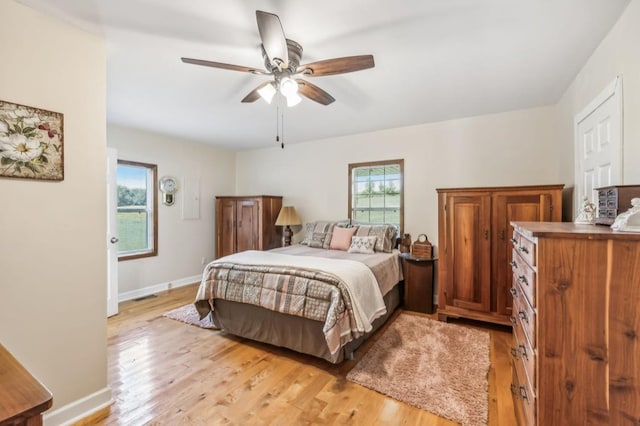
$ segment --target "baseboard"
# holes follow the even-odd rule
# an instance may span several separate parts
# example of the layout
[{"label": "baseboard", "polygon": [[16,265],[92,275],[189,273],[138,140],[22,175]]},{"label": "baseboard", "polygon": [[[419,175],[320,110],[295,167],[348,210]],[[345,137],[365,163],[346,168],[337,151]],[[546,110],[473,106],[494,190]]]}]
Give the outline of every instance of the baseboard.
[{"label": "baseboard", "polygon": [[121,293],[118,296],[118,302],[121,302],[151,295],[160,292],[168,290],[171,288],[176,288],[200,282],[202,278],[200,274],[195,276],[187,277],[167,282],[145,287],[143,288]]},{"label": "baseboard", "polygon": [[70,425],[102,409],[107,407],[113,403],[112,392],[110,387],[106,387],[96,392],[50,412],[46,412],[43,417],[44,426],[63,426]]}]

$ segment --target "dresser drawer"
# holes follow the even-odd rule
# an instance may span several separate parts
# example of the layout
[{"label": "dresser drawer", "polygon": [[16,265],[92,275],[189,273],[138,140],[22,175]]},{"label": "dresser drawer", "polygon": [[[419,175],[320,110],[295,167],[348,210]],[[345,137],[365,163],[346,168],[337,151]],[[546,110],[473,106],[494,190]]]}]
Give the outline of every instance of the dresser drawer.
[{"label": "dresser drawer", "polygon": [[520,324],[524,331],[531,346],[535,348],[536,346],[536,316],[535,312],[531,307],[524,296],[520,283],[514,282],[513,285],[516,290],[516,295],[513,301],[513,315],[516,316]]},{"label": "dresser drawer", "polygon": [[520,397],[519,390],[520,385],[518,381],[517,373],[515,367],[515,363],[512,362],[512,380],[510,386],[513,399],[515,415],[516,415],[516,425],[527,425],[527,421],[525,417],[524,408]]},{"label": "dresser drawer", "polygon": [[518,282],[521,286],[524,294],[532,307],[536,307],[536,297],[535,285],[536,273],[522,257],[519,251],[514,248],[512,255],[512,261],[511,265],[514,273],[514,280]]},{"label": "dresser drawer", "polygon": [[535,254],[536,247],[535,243],[522,236],[520,236],[519,240],[519,244],[516,248],[520,253],[523,259],[531,266],[536,266],[536,252]]},{"label": "dresser drawer", "polygon": [[514,403],[516,406],[516,413],[523,413],[524,425],[536,425],[536,397],[531,391],[529,384],[526,379],[522,362],[514,361],[514,363],[511,390],[514,396]]},{"label": "dresser drawer", "polygon": [[535,372],[536,358],[536,353],[525,335],[521,323],[514,317],[515,322],[514,327],[514,342],[515,346],[511,348],[511,355],[515,362],[517,360],[523,363],[527,376],[531,388],[535,391],[537,387],[537,380]]}]

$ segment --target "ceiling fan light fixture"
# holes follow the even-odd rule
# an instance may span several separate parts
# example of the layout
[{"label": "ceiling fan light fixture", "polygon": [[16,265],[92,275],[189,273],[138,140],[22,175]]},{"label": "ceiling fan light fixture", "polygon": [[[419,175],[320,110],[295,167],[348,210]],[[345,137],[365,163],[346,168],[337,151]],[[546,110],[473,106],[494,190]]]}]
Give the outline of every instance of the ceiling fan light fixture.
[{"label": "ceiling fan light fixture", "polygon": [[293,95],[297,95],[298,89],[298,83],[292,79],[288,77],[281,79],[280,86],[280,90],[283,95],[288,98],[289,96]]},{"label": "ceiling fan light fixture", "polygon": [[300,103],[302,99],[297,93],[292,93],[286,96],[287,104],[288,107],[292,107]]},{"label": "ceiling fan light fixture", "polygon": [[258,90],[258,94],[269,104],[271,103],[273,98],[277,91],[272,83],[266,85]]}]

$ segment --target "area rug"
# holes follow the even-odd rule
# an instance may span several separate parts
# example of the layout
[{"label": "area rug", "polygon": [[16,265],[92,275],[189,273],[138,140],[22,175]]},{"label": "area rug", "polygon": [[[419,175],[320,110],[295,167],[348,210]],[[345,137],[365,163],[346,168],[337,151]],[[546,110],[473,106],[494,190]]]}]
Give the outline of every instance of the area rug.
[{"label": "area rug", "polygon": [[490,337],[488,332],[440,322],[419,316],[401,313],[348,374],[347,379],[391,397],[466,426],[487,425],[488,417],[488,371],[490,364]]},{"label": "area rug", "polygon": [[212,329],[219,329],[212,323],[210,314],[204,318],[205,319],[200,320],[198,312],[193,304],[190,304],[183,306],[167,312],[163,314],[163,316],[172,319],[203,328]]}]

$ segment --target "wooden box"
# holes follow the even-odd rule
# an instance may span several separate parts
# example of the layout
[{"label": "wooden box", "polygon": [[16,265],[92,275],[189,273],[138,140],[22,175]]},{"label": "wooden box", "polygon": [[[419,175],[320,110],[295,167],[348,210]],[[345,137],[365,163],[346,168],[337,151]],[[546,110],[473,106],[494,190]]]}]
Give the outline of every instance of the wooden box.
[{"label": "wooden box", "polygon": [[426,234],[420,234],[415,242],[411,245],[411,253],[413,257],[420,259],[429,259],[433,257],[433,248],[432,244],[428,240]]},{"label": "wooden box", "polygon": [[619,214],[624,212],[631,208],[631,199],[640,197],[640,185],[619,185],[597,188],[598,194],[598,214],[595,223],[602,225],[611,225]]}]

